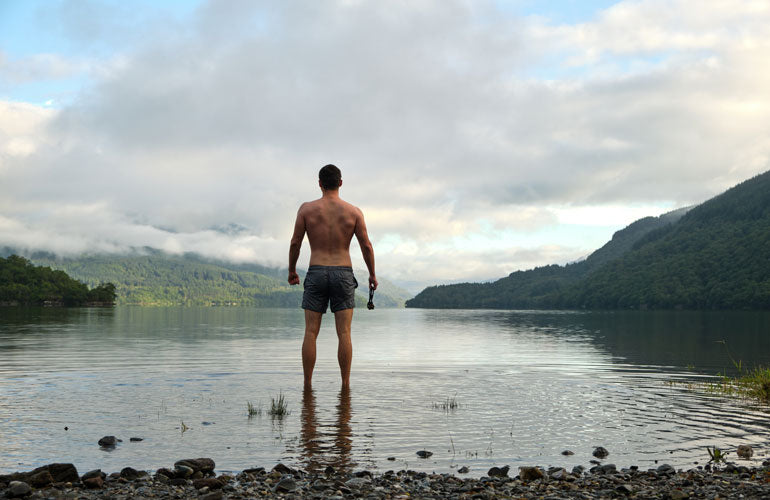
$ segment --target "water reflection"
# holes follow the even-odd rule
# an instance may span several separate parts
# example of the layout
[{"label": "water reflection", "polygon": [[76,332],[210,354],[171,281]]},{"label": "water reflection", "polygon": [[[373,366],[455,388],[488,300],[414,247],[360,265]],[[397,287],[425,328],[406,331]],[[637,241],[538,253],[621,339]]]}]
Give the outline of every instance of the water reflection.
[{"label": "water reflection", "polygon": [[315,395],[312,388],[303,392],[300,435],[302,448],[300,452],[300,459],[305,470],[312,473],[321,473],[328,466],[332,466],[336,471],[349,472],[357,465],[351,459],[352,440],[351,413],[351,396],[349,388],[343,388],[338,395],[336,409],[336,420],[332,423],[319,422]]}]

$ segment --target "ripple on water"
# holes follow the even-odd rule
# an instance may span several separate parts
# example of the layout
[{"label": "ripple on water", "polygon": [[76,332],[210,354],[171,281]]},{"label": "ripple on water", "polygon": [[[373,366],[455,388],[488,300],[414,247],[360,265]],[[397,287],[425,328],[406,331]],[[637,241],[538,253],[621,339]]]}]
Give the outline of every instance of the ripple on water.
[{"label": "ripple on water", "polygon": [[[589,314],[494,311],[449,311],[389,310],[355,313],[353,387],[349,395],[340,393],[334,328],[327,320],[320,335],[313,395],[301,392],[301,310],[159,309],[117,308],[109,314],[84,310],[46,319],[40,315],[24,321],[0,318],[0,440],[3,444],[0,471],[23,469],[66,458],[84,469],[159,468],[185,456],[212,456],[222,471],[272,465],[281,460],[307,468],[407,468],[448,472],[463,464],[479,476],[494,464],[586,465],[595,446],[607,447],[613,464],[646,466],[662,459],[682,468],[707,459],[705,447],[715,445],[731,450],[739,444],[766,444],[769,426],[768,409],[731,400],[670,381],[707,382],[721,362],[719,350],[703,337],[721,332],[695,331],[679,343],[698,345],[700,373],[682,368],[693,362],[692,353],[683,353],[679,365],[665,342],[656,347],[637,343],[641,333],[655,339],[657,329],[642,333],[625,317],[618,327],[611,318]],[[770,352],[756,333],[747,329],[743,341],[735,321],[730,321],[735,346],[748,352]],[[288,402],[290,414],[281,420],[267,415],[270,399],[281,392]],[[124,441],[110,453],[97,447],[96,440],[112,433]],[[246,401],[263,407],[262,416],[247,417]],[[447,412],[440,407],[450,397],[460,404]],[[428,459],[419,459],[414,452],[425,448],[434,454]],[[131,435],[145,438],[141,443],[129,443]],[[576,452],[572,457],[560,455],[565,448]]]}]

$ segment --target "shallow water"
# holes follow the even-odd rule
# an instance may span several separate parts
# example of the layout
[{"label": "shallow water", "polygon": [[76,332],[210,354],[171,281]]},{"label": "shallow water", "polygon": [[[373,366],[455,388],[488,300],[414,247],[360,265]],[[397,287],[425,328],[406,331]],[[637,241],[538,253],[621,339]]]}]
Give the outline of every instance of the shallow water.
[{"label": "shallow water", "polygon": [[[587,465],[595,445],[609,449],[608,463],[653,467],[656,460],[685,468],[707,461],[706,445],[732,450],[741,443],[755,446],[754,463],[763,460],[770,436],[770,409],[698,389],[718,373],[732,370],[730,356],[748,366],[770,363],[770,315],[763,313],[648,312],[611,313],[505,311],[357,310],[353,326],[354,356],[351,393],[340,392],[333,321],[328,316],[320,334],[313,393],[303,393],[300,352],[303,318],[301,310],[228,308],[158,308],[120,307],[113,309],[0,309],[0,472],[28,469],[51,462],[72,462],[81,470],[157,469],[185,457],[212,457],[220,472],[285,463],[306,468],[403,469],[450,472],[466,464],[477,477],[493,465]],[[284,394],[291,414],[280,420],[267,415],[271,397]],[[107,434],[124,440],[113,451],[101,449],[96,441]],[[262,416],[247,417],[247,400],[263,408]],[[428,460],[418,458],[414,452],[424,449],[434,452]],[[460,407],[445,412],[446,399],[455,399]]]}]

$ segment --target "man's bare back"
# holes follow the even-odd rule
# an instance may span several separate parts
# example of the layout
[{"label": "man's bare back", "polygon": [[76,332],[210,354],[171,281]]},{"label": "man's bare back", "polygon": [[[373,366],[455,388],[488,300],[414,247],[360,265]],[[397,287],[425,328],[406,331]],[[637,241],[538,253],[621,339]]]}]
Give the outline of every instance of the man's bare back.
[{"label": "man's bare back", "polygon": [[339,188],[342,184],[341,175],[338,168],[328,164],[319,173],[319,185],[323,191],[320,199],[304,203],[299,208],[290,245],[288,282],[292,285],[300,284],[300,279],[296,267],[304,237],[307,232],[311,250],[308,273],[306,277],[302,305],[305,310],[305,338],[303,342],[303,369],[305,376],[305,387],[309,389],[316,356],[315,342],[320,330],[321,319],[329,303],[334,314],[339,343],[338,357],[344,386],[348,386],[352,353],[350,329],[355,302],[354,293],[357,283],[353,275],[349,248],[353,235],[358,240],[364,260],[369,271],[369,289],[377,289],[373,247],[369,239],[363,215],[360,209],[339,198]]},{"label": "man's bare back", "polygon": [[309,265],[352,266],[349,250],[349,246],[358,224],[363,225],[363,216],[358,208],[344,201],[337,196],[329,195],[314,201],[305,203],[299,208],[298,217],[306,232],[311,249],[311,253]]}]

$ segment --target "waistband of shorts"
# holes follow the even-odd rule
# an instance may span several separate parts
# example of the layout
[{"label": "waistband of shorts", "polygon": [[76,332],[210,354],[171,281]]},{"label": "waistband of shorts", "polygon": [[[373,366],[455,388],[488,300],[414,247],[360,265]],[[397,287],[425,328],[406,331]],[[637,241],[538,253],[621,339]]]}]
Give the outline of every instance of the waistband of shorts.
[{"label": "waistband of shorts", "polygon": [[315,270],[336,270],[351,271],[353,270],[351,266],[330,266],[316,265],[313,265],[309,266],[308,271]]}]

